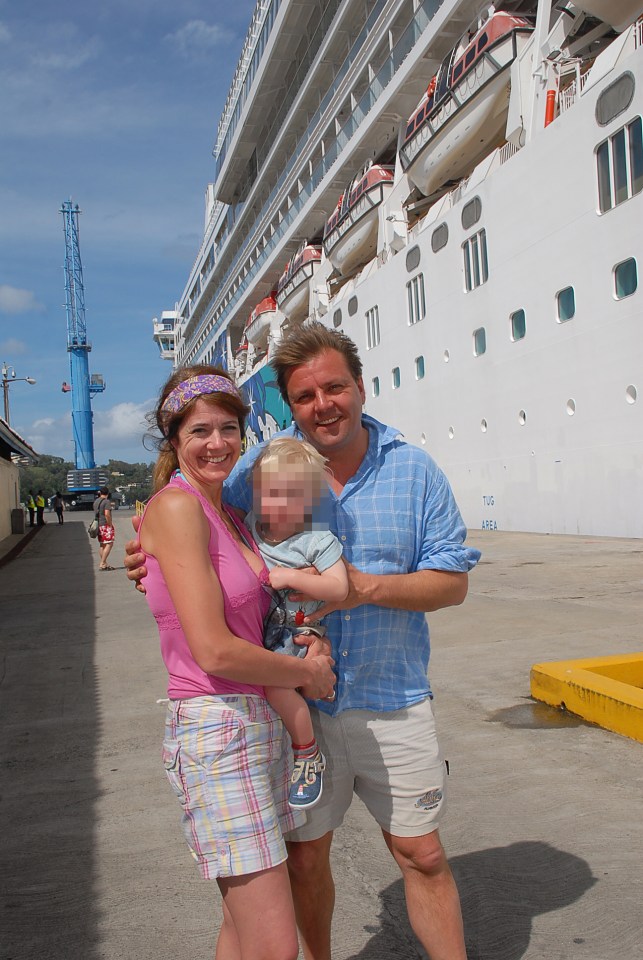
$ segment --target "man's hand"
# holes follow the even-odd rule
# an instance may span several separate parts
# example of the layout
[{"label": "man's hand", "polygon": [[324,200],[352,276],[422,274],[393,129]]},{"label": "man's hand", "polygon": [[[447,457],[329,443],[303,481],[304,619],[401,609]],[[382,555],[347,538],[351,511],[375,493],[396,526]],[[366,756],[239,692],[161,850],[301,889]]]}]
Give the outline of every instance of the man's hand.
[{"label": "man's hand", "polygon": [[[138,538],[128,540],[125,546],[126,553],[124,559],[124,564],[127,571],[127,575],[128,579],[135,583],[136,589],[143,594],[147,593],[145,587],[141,581],[147,574],[147,570],[145,566],[145,555],[141,551],[141,547]],[[132,524],[136,533],[138,533],[141,521],[141,517],[135,515],[132,519]]]}]

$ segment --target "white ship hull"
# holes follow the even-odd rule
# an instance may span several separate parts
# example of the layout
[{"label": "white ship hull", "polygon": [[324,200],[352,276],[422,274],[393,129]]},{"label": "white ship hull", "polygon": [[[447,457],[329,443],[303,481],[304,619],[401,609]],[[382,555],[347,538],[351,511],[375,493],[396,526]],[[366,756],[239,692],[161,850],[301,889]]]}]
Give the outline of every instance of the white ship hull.
[{"label": "white ship hull", "polygon": [[[643,538],[643,133],[643,26],[617,34],[592,23],[586,50],[581,28],[565,46],[571,17],[553,5],[534,32],[534,47],[511,66],[512,79],[521,85],[520,98],[507,100],[507,72],[496,75],[460,111],[457,125],[446,121],[435,135],[430,162],[405,171],[399,161],[381,202],[326,238],[322,260],[306,290],[306,314],[353,338],[363,361],[367,411],[431,454],[449,478],[466,522],[471,528]],[[331,97],[320,97],[313,66],[300,98],[309,133],[294,147],[285,122],[284,142],[293,161],[291,180],[283,182],[283,161],[265,162],[256,190],[270,199],[256,224],[240,223],[238,248],[226,240],[203,292],[209,307],[192,320],[194,274],[180,303],[176,363],[197,362],[211,353],[216,336],[234,357],[249,311],[275,286],[288,254],[302,237],[317,244],[342,188],[368,160],[392,165],[407,119],[443,58],[476,11],[468,0],[444,0],[437,13],[425,14],[422,2],[397,60],[386,60],[390,23],[383,17],[380,34],[356,29],[362,60],[352,50]],[[289,421],[264,354],[251,358],[240,380],[252,400],[249,443],[269,436]],[[223,202],[234,193],[238,159],[230,136],[229,155],[222,155],[218,189]],[[223,225],[224,213],[206,234],[195,272],[209,257],[210,239]],[[328,48],[344,51],[341,23],[329,25]],[[303,293],[288,307],[289,317],[303,317]],[[364,5],[344,0],[340,10],[360,16]],[[392,17],[410,9],[408,4],[391,0]],[[345,125],[345,103],[362,124]],[[448,181],[461,176],[466,157],[466,177],[450,193]],[[278,41],[274,36],[274,71],[280,69]],[[367,80],[378,95],[361,100]],[[511,143],[494,149],[505,128]],[[545,126],[546,93],[554,118]],[[271,338],[279,336],[280,310]],[[443,28],[449,42],[437,43]]]}]

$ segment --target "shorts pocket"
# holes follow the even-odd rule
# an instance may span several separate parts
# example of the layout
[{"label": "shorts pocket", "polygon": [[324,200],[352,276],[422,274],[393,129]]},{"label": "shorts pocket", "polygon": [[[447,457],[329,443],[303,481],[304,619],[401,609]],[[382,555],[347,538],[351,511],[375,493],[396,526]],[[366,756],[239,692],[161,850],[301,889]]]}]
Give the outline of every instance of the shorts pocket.
[{"label": "shorts pocket", "polygon": [[162,760],[168,780],[174,792],[181,804],[185,804],[186,800],[183,779],[181,772],[181,745],[179,741],[175,739],[167,739],[163,741],[162,750]]}]

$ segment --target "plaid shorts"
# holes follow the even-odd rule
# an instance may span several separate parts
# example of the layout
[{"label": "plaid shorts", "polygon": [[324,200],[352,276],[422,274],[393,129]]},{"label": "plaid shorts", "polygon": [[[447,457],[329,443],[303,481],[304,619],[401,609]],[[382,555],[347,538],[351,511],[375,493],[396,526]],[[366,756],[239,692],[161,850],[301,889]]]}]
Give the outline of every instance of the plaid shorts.
[{"label": "plaid shorts", "polygon": [[281,720],[264,699],[257,696],[235,696],[206,696],[169,702],[163,749],[163,761],[169,781],[182,807],[182,823],[188,845],[204,879],[250,874],[276,866],[288,858],[282,832],[287,832],[305,822],[305,814],[288,806],[288,792],[292,763],[291,744]]}]

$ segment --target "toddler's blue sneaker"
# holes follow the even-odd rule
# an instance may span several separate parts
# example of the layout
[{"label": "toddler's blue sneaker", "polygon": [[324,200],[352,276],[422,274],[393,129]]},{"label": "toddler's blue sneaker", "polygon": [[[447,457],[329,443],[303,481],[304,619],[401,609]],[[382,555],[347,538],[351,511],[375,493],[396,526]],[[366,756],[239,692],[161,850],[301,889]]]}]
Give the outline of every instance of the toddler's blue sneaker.
[{"label": "toddler's blue sneaker", "polygon": [[312,758],[296,760],[289,790],[289,805],[296,809],[306,809],[314,806],[321,798],[323,787],[323,772],[325,768],[325,758],[319,750]]}]

